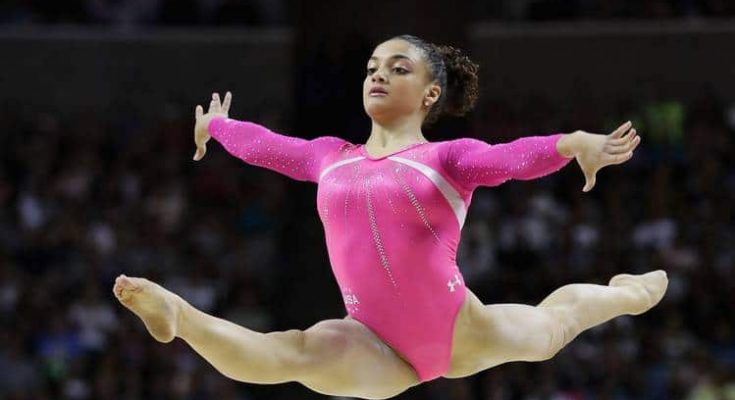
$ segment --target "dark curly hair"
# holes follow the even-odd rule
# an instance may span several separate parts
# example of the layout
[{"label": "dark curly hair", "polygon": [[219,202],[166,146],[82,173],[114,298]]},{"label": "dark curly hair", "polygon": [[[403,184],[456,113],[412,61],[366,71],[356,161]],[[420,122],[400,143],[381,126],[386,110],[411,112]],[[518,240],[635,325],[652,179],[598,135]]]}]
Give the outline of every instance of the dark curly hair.
[{"label": "dark curly hair", "polygon": [[423,52],[433,79],[437,80],[442,90],[441,94],[437,102],[433,105],[424,121],[424,125],[430,125],[443,115],[463,116],[473,108],[479,95],[478,74],[479,66],[468,58],[462,51],[454,47],[434,44],[412,35],[400,35],[392,38],[406,41]]}]

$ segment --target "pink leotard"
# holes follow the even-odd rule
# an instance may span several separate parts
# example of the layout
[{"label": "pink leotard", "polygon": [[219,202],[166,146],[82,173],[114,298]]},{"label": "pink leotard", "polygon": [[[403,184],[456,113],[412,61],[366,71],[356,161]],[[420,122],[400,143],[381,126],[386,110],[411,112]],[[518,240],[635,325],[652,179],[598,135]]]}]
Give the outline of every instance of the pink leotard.
[{"label": "pink leotard", "polygon": [[323,223],[329,258],[349,315],[368,327],[412,365],[422,382],[444,375],[449,369],[455,318],[466,296],[463,279],[455,260],[460,234],[474,189],[478,186],[496,186],[510,179],[528,180],[558,171],[572,159],[560,156],[555,145],[561,135],[525,137],[506,144],[491,145],[479,140],[466,138],[440,142],[413,144],[388,156],[374,157],[368,154],[364,145],[356,145],[336,137],[324,137],[308,140],[277,134],[257,124],[216,117],[209,123],[209,132],[228,152],[250,164],[268,168],[298,180],[318,183],[317,199],[318,213]]}]

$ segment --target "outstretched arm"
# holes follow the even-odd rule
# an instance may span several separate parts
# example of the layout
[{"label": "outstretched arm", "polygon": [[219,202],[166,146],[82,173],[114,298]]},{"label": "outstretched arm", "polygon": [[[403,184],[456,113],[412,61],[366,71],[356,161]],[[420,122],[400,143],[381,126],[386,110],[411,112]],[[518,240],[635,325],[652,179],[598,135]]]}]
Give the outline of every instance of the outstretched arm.
[{"label": "outstretched arm", "polygon": [[462,185],[468,190],[472,190],[478,186],[497,186],[510,179],[528,180],[547,175],[560,169],[572,159],[564,156],[557,147],[565,144],[567,135],[561,134],[547,136],[534,136],[521,138],[508,143],[492,145],[478,139],[466,138],[451,141],[446,148],[444,159],[445,168],[455,181]]},{"label": "outstretched arm", "polygon": [[509,143],[491,145],[479,140],[466,138],[452,141],[445,152],[445,167],[455,180],[469,190],[481,185],[486,186],[496,186],[510,179],[528,180],[547,175],[560,169],[575,157],[584,174],[586,182],[583,191],[587,192],[595,186],[597,171],[606,166],[625,162],[631,158],[634,150],[641,141],[630,121],[607,135],[578,131],[568,134],[558,134],[547,136],[537,136],[521,138]]},{"label": "outstretched arm", "polygon": [[317,182],[322,161],[326,155],[337,150],[349,142],[335,137],[322,137],[310,140],[281,135],[255,123],[235,120],[226,117],[232,95],[228,92],[223,103],[220,106],[218,94],[214,93],[209,113],[203,115],[203,109],[199,105],[196,112],[197,124],[195,128],[195,140],[198,148],[193,160],[200,160],[206,152],[206,144],[210,136],[219,142],[231,154],[249,164],[266,168],[280,173],[297,180]]}]

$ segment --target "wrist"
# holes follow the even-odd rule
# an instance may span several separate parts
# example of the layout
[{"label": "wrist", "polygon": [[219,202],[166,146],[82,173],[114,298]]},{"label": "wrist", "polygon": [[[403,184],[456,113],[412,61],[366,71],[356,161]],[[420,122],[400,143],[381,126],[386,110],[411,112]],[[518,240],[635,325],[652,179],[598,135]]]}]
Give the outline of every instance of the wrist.
[{"label": "wrist", "polygon": [[227,116],[223,114],[213,114],[211,115],[205,115],[204,118],[206,118],[204,122],[204,126],[206,127],[208,133],[211,135],[213,131],[217,129],[217,127],[224,123]]},{"label": "wrist", "polygon": [[557,141],[556,146],[558,153],[564,157],[569,158],[575,157],[578,153],[578,149],[579,137],[584,133],[578,130],[574,132],[566,134],[562,134],[562,137]]}]

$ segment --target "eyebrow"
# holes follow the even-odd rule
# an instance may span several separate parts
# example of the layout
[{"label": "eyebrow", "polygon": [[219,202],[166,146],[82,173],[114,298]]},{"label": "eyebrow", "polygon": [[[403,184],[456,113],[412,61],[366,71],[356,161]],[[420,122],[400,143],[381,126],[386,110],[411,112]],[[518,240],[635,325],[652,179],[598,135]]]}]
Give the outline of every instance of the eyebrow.
[{"label": "eyebrow", "polygon": [[[390,59],[405,59],[413,62],[413,60],[409,57],[403,54],[395,54],[387,58]],[[369,59],[369,61],[373,60],[377,60],[380,58],[373,56],[372,55]]]}]

